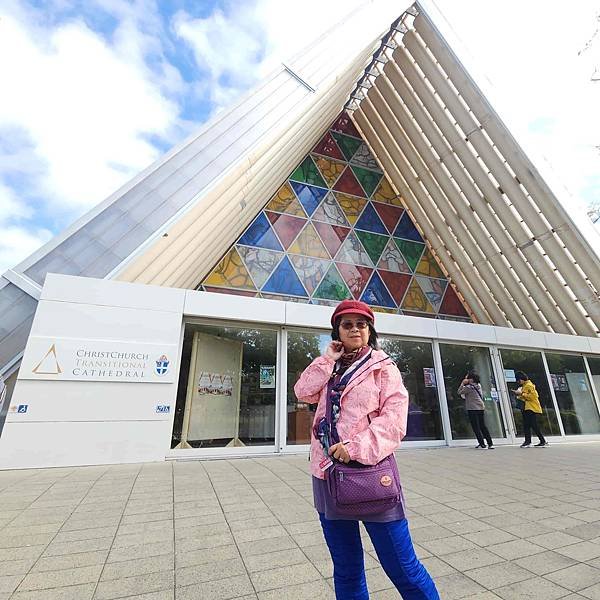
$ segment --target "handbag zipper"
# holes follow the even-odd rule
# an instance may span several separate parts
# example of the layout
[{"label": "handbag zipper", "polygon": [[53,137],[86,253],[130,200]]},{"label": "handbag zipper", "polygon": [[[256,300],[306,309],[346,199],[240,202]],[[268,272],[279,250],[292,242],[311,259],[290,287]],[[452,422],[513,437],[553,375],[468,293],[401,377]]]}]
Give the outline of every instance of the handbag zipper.
[{"label": "handbag zipper", "polygon": [[344,474],[345,473],[341,472],[340,471],[339,476],[340,481],[343,481],[344,475]]}]

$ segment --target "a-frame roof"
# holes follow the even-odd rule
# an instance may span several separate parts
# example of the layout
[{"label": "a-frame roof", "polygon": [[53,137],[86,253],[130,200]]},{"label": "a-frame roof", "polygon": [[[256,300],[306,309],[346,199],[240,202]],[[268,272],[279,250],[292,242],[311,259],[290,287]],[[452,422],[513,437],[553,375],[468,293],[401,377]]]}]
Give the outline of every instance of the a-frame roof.
[{"label": "a-frame roof", "polygon": [[25,343],[45,273],[53,272],[179,287],[196,287],[269,199],[296,163],[306,154],[345,105],[372,152],[477,321],[515,327],[596,336],[600,325],[600,269],[597,256],[419,5],[414,5],[400,16],[384,0],[374,0],[360,8],[260,84],[232,108],[214,117],[199,133],[177,147],[0,280],[0,372],[17,363]]}]

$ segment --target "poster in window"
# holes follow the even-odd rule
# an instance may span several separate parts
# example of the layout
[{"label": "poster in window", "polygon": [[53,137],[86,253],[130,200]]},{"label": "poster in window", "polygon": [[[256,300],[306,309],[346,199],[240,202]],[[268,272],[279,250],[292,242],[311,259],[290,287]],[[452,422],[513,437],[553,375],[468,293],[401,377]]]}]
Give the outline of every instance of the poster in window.
[{"label": "poster in window", "polygon": [[436,381],[435,372],[434,368],[423,368],[424,379],[424,383],[425,387],[433,388],[437,387]]},{"label": "poster in window", "polygon": [[568,392],[569,388],[566,376],[562,374],[550,374],[552,385],[554,390],[560,392]]},{"label": "poster in window", "polygon": [[259,377],[261,389],[271,388],[275,388],[275,365],[260,365],[260,377]]}]

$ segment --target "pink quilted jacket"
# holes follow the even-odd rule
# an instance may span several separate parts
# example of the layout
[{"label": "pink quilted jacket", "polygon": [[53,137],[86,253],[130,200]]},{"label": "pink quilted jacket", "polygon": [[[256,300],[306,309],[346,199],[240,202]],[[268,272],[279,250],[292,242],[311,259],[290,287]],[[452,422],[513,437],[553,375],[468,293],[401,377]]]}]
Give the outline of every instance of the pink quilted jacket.
[{"label": "pink quilted jacket", "polygon": [[[406,432],[408,409],[408,394],[398,369],[386,353],[380,350],[374,350],[368,362],[360,368],[343,391],[341,398],[341,413],[336,427],[341,441],[349,441],[346,447],[352,459],[368,465],[376,464],[398,448]],[[317,422],[325,415],[327,384],[334,367],[334,361],[326,356],[319,356],[304,371],[295,385],[294,390],[299,401],[318,404],[313,423]],[[311,432],[311,471],[314,476],[323,479],[324,475],[318,465],[324,459],[323,449],[318,439]]]}]

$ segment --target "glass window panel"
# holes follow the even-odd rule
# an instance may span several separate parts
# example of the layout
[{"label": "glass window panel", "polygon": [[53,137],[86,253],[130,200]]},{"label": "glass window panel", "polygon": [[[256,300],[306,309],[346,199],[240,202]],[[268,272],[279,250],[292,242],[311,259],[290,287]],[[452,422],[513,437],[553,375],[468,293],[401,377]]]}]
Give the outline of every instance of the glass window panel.
[{"label": "glass window panel", "polygon": [[518,436],[524,435],[523,429],[522,412],[516,408],[516,399],[512,391],[519,387],[514,378],[514,371],[524,371],[536,387],[543,413],[537,417],[537,421],[543,433],[547,435],[560,435],[560,430],[543,362],[542,356],[540,352],[506,349],[501,349],[500,352],[504,370],[506,384],[510,395],[514,422]]},{"label": "glass window panel", "polygon": [[401,371],[404,383],[409,393],[409,415],[405,440],[439,440],[444,439],[439,401],[434,369],[432,345],[428,342],[420,341],[409,341],[390,338],[381,338],[380,343],[382,348],[396,363]]},{"label": "glass window panel", "polygon": [[[276,384],[277,332],[273,330],[198,324],[187,324],[185,330],[181,372],[179,382],[175,423],[174,423],[172,447],[178,446],[183,436],[191,447],[213,447],[261,445],[274,445]],[[182,436],[186,401],[190,404],[186,435]]]},{"label": "glass window panel", "polygon": [[552,384],[563,424],[564,430],[566,435],[600,433],[600,419],[597,406],[592,394],[584,363],[583,356],[547,353],[546,356]]},{"label": "glass window panel", "polygon": [[470,425],[464,399],[459,396],[458,389],[467,372],[474,371],[479,375],[483,392],[485,408],[485,418],[486,424],[493,438],[505,438],[505,431],[500,409],[498,392],[493,372],[489,349],[485,347],[449,344],[440,344],[445,387],[453,439],[474,439],[474,434]]},{"label": "glass window panel", "polygon": [[600,356],[588,356],[587,359],[591,374],[592,374],[592,381],[595,388],[596,397],[600,397]]},{"label": "glass window panel", "polygon": [[317,404],[308,404],[298,401],[294,393],[294,385],[306,367],[316,358],[324,353],[325,349],[331,340],[330,334],[326,333],[302,331],[288,331],[287,354],[287,445],[310,444],[310,433]]}]

